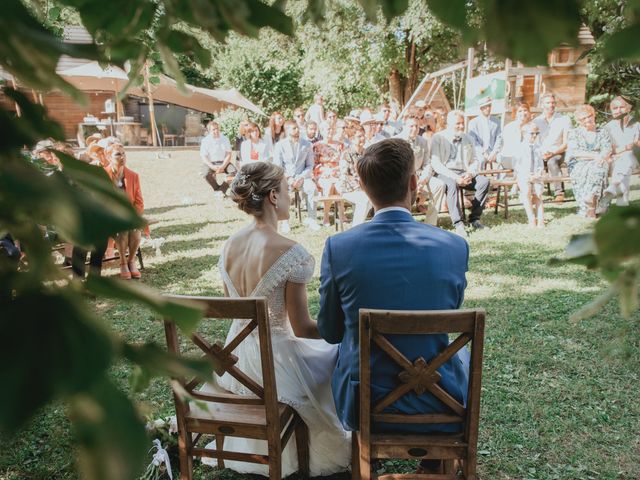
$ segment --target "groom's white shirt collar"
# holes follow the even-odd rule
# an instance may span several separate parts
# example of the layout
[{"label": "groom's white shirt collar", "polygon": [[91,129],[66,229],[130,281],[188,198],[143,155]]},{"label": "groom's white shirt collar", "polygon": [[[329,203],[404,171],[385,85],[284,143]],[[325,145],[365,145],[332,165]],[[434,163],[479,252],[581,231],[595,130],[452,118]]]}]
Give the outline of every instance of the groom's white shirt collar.
[{"label": "groom's white shirt collar", "polygon": [[380,209],[375,212],[374,217],[382,213],[388,212],[391,211],[400,211],[405,212],[409,214],[411,214],[409,210],[403,207],[393,206],[389,207],[388,207]]}]

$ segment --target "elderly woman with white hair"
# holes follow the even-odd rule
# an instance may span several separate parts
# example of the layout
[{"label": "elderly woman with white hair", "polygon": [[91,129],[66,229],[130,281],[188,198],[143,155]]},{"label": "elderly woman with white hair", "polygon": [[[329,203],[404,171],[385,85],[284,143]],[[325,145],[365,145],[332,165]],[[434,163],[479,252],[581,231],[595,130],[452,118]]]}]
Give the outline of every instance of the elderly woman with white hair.
[{"label": "elderly woman with white hair", "polygon": [[568,131],[566,160],[580,214],[588,218],[596,218],[596,214],[606,211],[608,204],[608,199],[602,197],[606,186],[612,151],[611,138],[605,130],[596,128],[595,111],[593,107],[585,104],[576,108],[574,115],[579,126]]}]

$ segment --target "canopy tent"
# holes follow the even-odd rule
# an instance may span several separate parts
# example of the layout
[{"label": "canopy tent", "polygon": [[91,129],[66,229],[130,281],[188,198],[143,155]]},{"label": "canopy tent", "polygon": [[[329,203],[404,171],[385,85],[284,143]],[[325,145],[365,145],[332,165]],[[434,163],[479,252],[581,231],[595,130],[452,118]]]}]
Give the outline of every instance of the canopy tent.
[{"label": "canopy tent", "polygon": [[[261,115],[266,116],[264,112],[235,89],[227,90],[216,90],[199,87],[187,84],[183,85],[186,92],[180,90],[176,81],[163,74],[159,74],[160,82],[158,85],[151,85],[151,94],[154,100],[173,104],[206,113],[215,113],[223,109],[239,107]],[[134,91],[129,93],[137,95]]]},{"label": "canopy tent", "polygon": [[197,91],[213,97],[232,105],[235,105],[263,116],[267,115],[257,106],[251,102],[236,89],[222,90],[224,89],[210,89],[199,87],[194,87]]},{"label": "canopy tent", "polygon": [[125,86],[129,80],[127,73],[118,67],[110,66],[103,68],[95,61],[59,72],[59,75],[75,87],[82,91],[101,90],[111,90],[115,92],[116,100],[116,120],[119,120],[122,110],[121,104],[117,99],[117,95]]}]

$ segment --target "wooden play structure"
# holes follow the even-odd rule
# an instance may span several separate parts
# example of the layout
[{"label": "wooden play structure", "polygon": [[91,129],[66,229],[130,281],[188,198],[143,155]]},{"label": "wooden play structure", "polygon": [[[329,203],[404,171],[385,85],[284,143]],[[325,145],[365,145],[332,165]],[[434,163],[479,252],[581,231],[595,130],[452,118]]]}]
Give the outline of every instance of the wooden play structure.
[{"label": "wooden play structure", "polygon": [[[512,108],[518,102],[523,101],[529,104],[534,112],[539,112],[539,98],[546,92],[555,92],[558,103],[558,111],[572,111],[578,105],[584,103],[586,94],[586,82],[589,69],[588,60],[584,53],[594,45],[595,41],[587,27],[583,25],[578,34],[578,46],[562,45],[551,51],[548,56],[547,66],[526,66],[508,59],[504,61],[502,70],[488,70],[485,65],[478,62],[473,48],[468,49],[467,59],[426,74],[403,109],[402,114],[414,105],[417,101],[422,100],[435,109],[441,107],[448,112],[452,109],[464,109],[464,99],[466,80],[476,76],[503,71],[507,80],[507,94],[502,122],[510,122]],[[448,84],[452,93],[452,99],[447,98],[443,87]]]}]

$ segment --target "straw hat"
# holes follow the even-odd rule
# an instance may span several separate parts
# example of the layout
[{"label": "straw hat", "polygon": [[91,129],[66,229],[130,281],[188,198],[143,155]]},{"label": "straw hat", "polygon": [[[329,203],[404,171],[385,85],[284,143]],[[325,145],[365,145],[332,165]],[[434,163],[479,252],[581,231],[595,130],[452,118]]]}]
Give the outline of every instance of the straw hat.
[{"label": "straw hat", "polygon": [[490,97],[484,97],[478,101],[478,107],[480,108],[491,105],[492,103],[492,98]]},{"label": "straw hat", "polygon": [[358,110],[353,110],[348,114],[350,115],[345,116],[344,119],[346,121],[351,121],[360,123],[360,111]]}]

